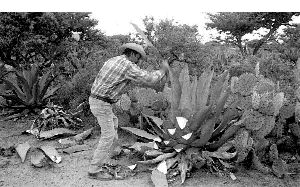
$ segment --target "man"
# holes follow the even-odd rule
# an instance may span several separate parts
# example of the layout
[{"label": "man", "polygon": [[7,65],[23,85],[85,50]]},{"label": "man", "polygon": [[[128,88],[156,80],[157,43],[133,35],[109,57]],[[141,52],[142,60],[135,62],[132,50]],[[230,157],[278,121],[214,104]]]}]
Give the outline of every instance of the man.
[{"label": "man", "polygon": [[142,46],[134,43],[128,43],[121,46],[120,48],[122,55],[112,58],[105,62],[98,74],[93,84],[89,101],[91,111],[98,121],[98,123],[101,127],[101,136],[97,147],[95,151],[90,165],[88,174],[90,178],[102,180],[109,180],[114,178],[101,167],[105,164],[110,164],[114,165],[116,161],[110,158],[110,156],[115,147],[116,141],[118,137],[116,129],[118,124],[117,118],[112,111],[112,104],[118,100],[122,92],[131,82],[142,83],[148,85],[154,85],[162,79],[166,73],[169,67],[168,63],[166,60],[162,62],[161,69],[150,73],[139,68],[137,64],[142,58],[146,59],[146,54]]}]

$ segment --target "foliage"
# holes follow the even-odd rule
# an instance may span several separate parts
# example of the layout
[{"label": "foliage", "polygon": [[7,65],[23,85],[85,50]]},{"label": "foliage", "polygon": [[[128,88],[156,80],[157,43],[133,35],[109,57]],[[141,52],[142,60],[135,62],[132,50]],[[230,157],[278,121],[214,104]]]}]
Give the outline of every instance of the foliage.
[{"label": "foliage", "polygon": [[236,45],[240,50],[242,54],[246,54],[246,49],[243,43],[245,42],[242,37],[246,35],[246,34],[250,34],[259,29],[263,28],[268,29],[268,33],[266,34],[254,44],[253,51],[253,55],[257,54],[258,51],[264,43],[266,43],[275,33],[278,28],[282,25],[288,25],[294,15],[298,17],[299,13],[293,12],[279,12],[281,13],[275,12],[222,12],[215,14],[208,14],[208,15],[212,23],[206,23],[207,27],[213,29],[217,29],[221,33],[227,34],[225,41],[232,44]]},{"label": "foliage", "polygon": [[[172,20],[164,19],[166,20],[161,20],[157,23],[152,17],[147,17],[143,20],[145,27],[145,34],[149,40],[158,50],[160,54],[155,50],[149,46],[147,49],[149,56],[147,61],[154,67],[158,68],[156,61],[169,58],[178,60],[183,61],[198,69],[205,67],[208,65],[205,59],[209,58],[209,54],[207,53],[207,49],[204,48],[200,41],[201,35],[200,37],[197,30],[197,26],[193,25],[191,26],[184,24],[179,24]],[[140,42],[141,37],[137,37],[136,40]]]},{"label": "foliage", "polygon": [[7,13],[0,13],[0,31],[1,35],[0,44],[0,57],[2,62],[17,68],[30,65],[38,62],[41,67],[45,66],[48,67],[52,64],[56,64],[63,59],[64,59],[72,47],[77,44],[72,36],[73,32],[78,32],[81,39],[79,43],[84,43],[85,45],[89,45],[94,42],[101,47],[104,43],[104,39],[103,35],[93,28],[98,22],[89,18],[89,13],[55,13],[50,12],[44,13],[36,12],[28,13],[24,12],[20,13],[11,12]]},{"label": "foliage", "polygon": [[15,75],[15,78],[11,77],[7,77],[7,78],[2,80],[8,88],[5,92],[0,95],[10,101],[6,107],[10,108],[11,107],[24,110],[26,109],[31,112],[46,105],[48,100],[52,97],[59,88],[60,87],[55,87],[51,88],[51,84],[55,77],[50,75],[50,72],[45,73],[42,77],[39,77],[40,69],[37,65],[33,65],[29,70],[18,71],[18,70],[14,71]]}]

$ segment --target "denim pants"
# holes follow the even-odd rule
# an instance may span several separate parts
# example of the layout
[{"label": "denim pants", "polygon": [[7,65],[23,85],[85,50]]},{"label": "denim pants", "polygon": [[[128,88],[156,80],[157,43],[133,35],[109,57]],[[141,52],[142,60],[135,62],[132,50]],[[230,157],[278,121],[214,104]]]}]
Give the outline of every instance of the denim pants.
[{"label": "denim pants", "polygon": [[118,121],[117,117],[113,113],[111,104],[108,103],[91,97],[90,96],[89,101],[91,111],[96,118],[101,128],[101,134],[99,142],[96,149],[95,149],[92,160],[90,164],[89,171],[91,173],[95,173],[101,171],[101,165],[109,161],[111,152],[112,152],[115,147],[117,143],[118,136],[117,133]]}]

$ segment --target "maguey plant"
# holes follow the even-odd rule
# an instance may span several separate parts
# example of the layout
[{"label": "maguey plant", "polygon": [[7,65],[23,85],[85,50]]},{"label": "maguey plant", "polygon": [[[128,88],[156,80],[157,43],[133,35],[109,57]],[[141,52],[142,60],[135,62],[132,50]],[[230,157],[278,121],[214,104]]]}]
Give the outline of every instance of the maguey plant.
[{"label": "maguey plant", "polygon": [[13,109],[12,113],[21,113],[22,111],[33,112],[37,109],[41,108],[47,104],[47,100],[52,97],[59,88],[60,87],[55,87],[51,88],[51,84],[56,76],[51,77],[50,72],[46,72],[43,76],[39,77],[40,69],[35,63],[29,70],[21,70],[23,71],[15,70],[14,72],[15,76],[13,78],[12,76],[2,79],[5,84],[8,88],[5,93],[1,93],[0,95],[6,99],[11,101],[9,105],[3,107],[5,107]]},{"label": "maguey plant", "polygon": [[[233,123],[233,119],[240,117],[239,111],[233,106],[229,106],[225,109],[224,107],[230,93],[230,87],[228,83],[229,75],[227,71],[218,76],[214,76],[214,71],[210,68],[206,69],[199,78],[189,76],[187,64],[181,72],[176,72],[170,69],[169,74],[171,83],[170,112],[167,118],[163,119],[148,115],[144,115],[149,123],[151,127],[148,132],[136,128],[124,127],[123,128],[142,138],[144,142],[138,142],[131,147],[144,154],[144,160],[138,162],[138,164],[159,164],[152,172],[152,181],[157,186],[164,184],[176,176],[180,174],[182,184],[193,168],[199,168],[206,166],[213,170],[218,170],[216,164],[223,164],[224,168],[228,165],[223,160],[229,160],[235,157],[237,152],[229,150],[232,146],[225,144],[229,138],[233,136],[238,129],[230,126],[237,126],[242,122]],[[215,151],[209,151],[205,148],[211,144]],[[217,135],[221,137],[216,139]],[[222,113],[226,114],[224,117]]]}]

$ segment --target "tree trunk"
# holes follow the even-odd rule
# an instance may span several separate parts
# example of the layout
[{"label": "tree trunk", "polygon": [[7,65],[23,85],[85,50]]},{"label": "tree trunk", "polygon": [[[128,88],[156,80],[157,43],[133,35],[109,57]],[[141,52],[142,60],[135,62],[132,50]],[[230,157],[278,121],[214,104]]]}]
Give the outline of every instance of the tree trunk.
[{"label": "tree trunk", "polygon": [[274,25],[266,35],[256,43],[253,51],[253,55],[256,55],[259,50],[264,43],[269,39],[271,35],[273,35],[276,30],[278,29],[280,25]]}]

